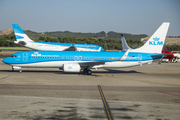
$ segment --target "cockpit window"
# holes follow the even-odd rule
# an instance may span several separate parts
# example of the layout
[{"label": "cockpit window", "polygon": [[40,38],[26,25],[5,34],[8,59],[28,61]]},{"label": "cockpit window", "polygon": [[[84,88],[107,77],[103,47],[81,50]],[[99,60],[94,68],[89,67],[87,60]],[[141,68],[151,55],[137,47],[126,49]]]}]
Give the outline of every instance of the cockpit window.
[{"label": "cockpit window", "polygon": [[13,57],[14,58],[18,56],[15,55],[11,55],[11,57]]}]

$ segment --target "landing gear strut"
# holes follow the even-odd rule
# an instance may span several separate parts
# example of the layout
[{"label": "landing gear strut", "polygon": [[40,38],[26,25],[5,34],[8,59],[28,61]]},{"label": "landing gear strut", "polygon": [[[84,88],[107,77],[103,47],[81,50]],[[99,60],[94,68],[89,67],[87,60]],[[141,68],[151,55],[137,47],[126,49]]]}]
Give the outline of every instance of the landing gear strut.
[{"label": "landing gear strut", "polygon": [[161,58],[158,62],[158,64],[161,64],[162,60]]},{"label": "landing gear strut", "polygon": [[12,72],[14,72],[14,69],[12,65]]},{"label": "landing gear strut", "polygon": [[91,75],[92,73],[92,71],[86,68],[84,68],[83,72],[85,73],[83,74]]}]

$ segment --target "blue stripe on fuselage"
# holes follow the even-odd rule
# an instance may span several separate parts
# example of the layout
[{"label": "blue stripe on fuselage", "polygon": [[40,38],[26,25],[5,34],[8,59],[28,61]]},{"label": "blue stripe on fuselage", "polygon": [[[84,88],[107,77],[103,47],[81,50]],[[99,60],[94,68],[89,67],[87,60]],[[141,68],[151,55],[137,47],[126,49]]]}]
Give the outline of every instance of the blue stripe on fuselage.
[{"label": "blue stripe on fuselage", "polygon": [[[94,52],[80,51],[82,52],[76,51],[26,51],[22,52],[19,52],[11,55],[17,56],[15,58],[11,57],[8,57],[6,58],[2,61],[8,64],[25,64],[42,62],[55,61],[82,61],[86,62],[95,61],[117,61],[123,56],[125,52]],[[152,60],[151,54],[149,53],[139,53],[129,52],[129,53],[126,59],[125,60],[126,62],[135,61],[141,61]],[[7,59],[10,59],[10,63]]]}]

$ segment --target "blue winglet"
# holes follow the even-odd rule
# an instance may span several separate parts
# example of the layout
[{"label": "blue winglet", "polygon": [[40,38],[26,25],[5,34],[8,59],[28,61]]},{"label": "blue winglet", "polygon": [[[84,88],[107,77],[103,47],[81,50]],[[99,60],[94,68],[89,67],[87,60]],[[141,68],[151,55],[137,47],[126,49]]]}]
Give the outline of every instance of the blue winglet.
[{"label": "blue winglet", "polygon": [[17,33],[25,34],[24,31],[20,28],[18,24],[12,24],[14,32]]}]

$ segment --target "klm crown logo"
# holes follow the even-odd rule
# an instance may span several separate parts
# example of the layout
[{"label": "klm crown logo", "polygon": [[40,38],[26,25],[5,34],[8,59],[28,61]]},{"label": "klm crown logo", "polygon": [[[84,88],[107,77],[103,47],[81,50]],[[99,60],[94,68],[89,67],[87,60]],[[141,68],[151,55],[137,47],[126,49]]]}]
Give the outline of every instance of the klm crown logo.
[{"label": "klm crown logo", "polygon": [[30,55],[33,56],[40,56],[42,55],[37,52],[33,52],[35,53]]},{"label": "klm crown logo", "polygon": [[161,39],[156,37],[152,39],[155,41],[149,41],[149,45],[163,45],[163,41],[158,41]]},{"label": "klm crown logo", "polygon": [[69,65],[68,69],[72,69],[71,65],[70,67]]},{"label": "klm crown logo", "polygon": [[152,39],[155,41],[159,41],[160,39],[161,38],[156,38],[158,37]]}]

